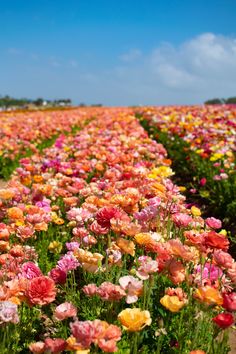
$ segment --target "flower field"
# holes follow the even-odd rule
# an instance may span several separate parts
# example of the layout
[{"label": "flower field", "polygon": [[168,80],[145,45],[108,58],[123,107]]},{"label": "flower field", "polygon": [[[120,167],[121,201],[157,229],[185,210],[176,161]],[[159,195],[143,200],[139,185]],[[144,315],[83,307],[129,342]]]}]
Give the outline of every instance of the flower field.
[{"label": "flower field", "polygon": [[200,201],[200,204],[206,207],[208,213],[214,213],[214,215],[224,220],[225,225],[235,233],[236,193],[236,105],[226,106],[209,106],[150,107],[142,109],[138,109],[137,114],[141,119],[143,126],[155,137],[164,144],[168,151],[169,155],[173,160],[174,169],[181,182],[189,192],[189,198]]},{"label": "flower field", "polygon": [[[0,353],[107,353],[133,354],[137,353],[229,354],[228,335],[235,321],[236,301],[236,262],[229,252],[230,242],[218,211],[203,217],[201,209],[196,204],[188,202],[182,193],[185,181],[178,185],[173,182],[175,167],[160,141],[166,142],[171,154],[175,147],[169,143],[174,141],[177,158],[188,155],[181,168],[188,169],[188,160],[197,167],[203,160],[202,175],[195,166],[195,195],[202,193],[209,202],[215,197],[222,198],[217,189],[212,193],[211,188],[228,189],[235,193],[235,167],[234,163],[236,110],[228,107],[223,118],[222,109],[193,107],[190,112],[184,107],[136,109],[120,108],[87,108],[64,111],[1,114],[0,146],[2,175],[6,176],[15,168],[5,188],[0,190]],[[234,203],[231,198],[223,203]],[[198,129],[204,130],[201,136]]]}]

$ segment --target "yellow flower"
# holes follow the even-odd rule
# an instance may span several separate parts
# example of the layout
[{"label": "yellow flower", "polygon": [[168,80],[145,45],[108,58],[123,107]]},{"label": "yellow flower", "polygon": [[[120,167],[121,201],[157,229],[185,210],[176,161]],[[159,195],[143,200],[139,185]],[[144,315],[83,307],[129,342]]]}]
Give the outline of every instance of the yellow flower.
[{"label": "yellow flower", "polygon": [[225,236],[227,236],[227,231],[224,229],[223,229],[218,233]]},{"label": "yellow flower", "polygon": [[48,250],[53,253],[60,253],[62,249],[62,243],[58,241],[54,241],[50,242],[50,243],[48,247]]},{"label": "yellow flower", "polygon": [[186,187],[184,186],[179,186],[179,191],[182,192],[186,191]]},{"label": "yellow flower", "polygon": [[193,216],[201,216],[201,210],[198,208],[194,206],[191,207],[191,212]]},{"label": "yellow flower", "polygon": [[143,311],[139,308],[127,308],[119,313],[118,318],[122,325],[125,330],[132,332],[140,331],[141,330],[146,326],[151,324],[152,320],[150,316],[150,312],[148,311]]},{"label": "yellow flower", "polygon": [[153,178],[154,179],[159,176],[162,177],[168,177],[174,174],[171,168],[167,166],[161,166],[154,168],[148,176],[149,178]]},{"label": "yellow flower", "polygon": [[178,296],[174,295],[172,296],[168,295],[164,295],[160,300],[160,302],[164,307],[172,312],[177,312],[182,309],[182,308],[185,304],[185,301],[181,301]]}]

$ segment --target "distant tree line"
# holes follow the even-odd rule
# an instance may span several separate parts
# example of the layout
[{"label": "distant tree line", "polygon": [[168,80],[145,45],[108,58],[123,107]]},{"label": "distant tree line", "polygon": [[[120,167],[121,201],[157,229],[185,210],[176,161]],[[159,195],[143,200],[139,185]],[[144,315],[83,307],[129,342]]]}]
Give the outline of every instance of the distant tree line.
[{"label": "distant tree line", "polygon": [[11,97],[7,95],[3,96],[0,96],[0,108],[10,108],[14,107],[19,108],[25,108],[30,105],[37,106],[37,107],[44,106],[70,106],[72,102],[71,103],[71,99],[65,98],[67,99],[46,100],[48,99],[41,98],[33,99],[21,98],[19,99]]},{"label": "distant tree line", "polygon": [[208,105],[221,104],[236,104],[236,97],[231,97],[226,99],[222,98],[216,98],[205,101],[204,104]]}]

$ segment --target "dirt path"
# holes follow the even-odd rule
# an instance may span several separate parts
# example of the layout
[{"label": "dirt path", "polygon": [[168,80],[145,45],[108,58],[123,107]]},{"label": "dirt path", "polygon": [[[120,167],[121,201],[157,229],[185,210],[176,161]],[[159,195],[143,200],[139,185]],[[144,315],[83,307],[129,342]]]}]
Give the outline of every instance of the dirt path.
[{"label": "dirt path", "polygon": [[0,180],[0,189],[4,188],[5,187],[6,187],[7,182],[1,179]]},{"label": "dirt path", "polygon": [[236,354],[236,332],[235,330],[231,330],[230,332],[229,339],[229,343],[231,348],[231,352],[230,350],[229,354]]}]

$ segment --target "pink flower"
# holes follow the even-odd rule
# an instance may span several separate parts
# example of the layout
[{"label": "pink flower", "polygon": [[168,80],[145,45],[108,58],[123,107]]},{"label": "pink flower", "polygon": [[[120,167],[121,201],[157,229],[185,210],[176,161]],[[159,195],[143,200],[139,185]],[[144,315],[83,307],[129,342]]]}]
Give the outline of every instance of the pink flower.
[{"label": "pink flower", "polygon": [[42,275],[42,273],[38,266],[35,263],[31,262],[27,262],[23,264],[21,268],[21,274],[20,272],[19,276],[29,279],[32,279],[36,277],[38,277]]},{"label": "pink flower", "polygon": [[140,265],[137,270],[136,272],[137,276],[141,279],[144,280],[148,279],[150,274],[156,273],[158,270],[158,263],[156,260],[152,260],[152,258],[147,256],[142,256],[138,258],[138,261]]},{"label": "pink flower", "polygon": [[46,348],[45,347],[45,343],[41,341],[37,342],[35,342],[30,344],[29,347],[30,351],[34,353],[35,354],[40,354],[44,353]]},{"label": "pink flower", "polygon": [[28,290],[27,288],[26,295],[27,297],[31,303],[32,304],[46,305],[54,301],[55,299],[56,294],[56,290],[54,281],[50,278],[45,276],[40,276],[29,281]]},{"label": "pink flower", "polygon": [[221,220],[217,219],[213,217],[210,217],[205,220],[206,225],[213,229],[219,229],[222,227],[222,223]]},{"label": "pink flower", "polygon": [[223,294],[223,304],[222,306],[228,311],[236,311],[236,293],[234,292],[228,294],[227,293]]},{"label": "pink flower", "polygon": [[94,284],[88,284],[88,285],[83,287],[83,289],[82,289],[84,293],[88,296],[92,296],[96,295],[98,289],[96,285]]},{"label": "pink flower", "polygon": [[207,180],[204,176],[200,181],[200,185],[203,186],[207,183]]},{"label": "pink flower", "polygon": [[129,304],[136,302],[138,300],[138,296],[142,293],[143,287],[143,282],[132,276],[124,276],[119,279],[119,283],[122,288],[127,292],[126,301]]},{"label": "pink flower", "polygon": [[55,338],[51,339],[52,338],[47,338],[45,341],[45,348],[47,352],[49,349],[50,353],[52,353],[57,354],[62,352],[66,349],[67,343],[64,339],[59,338]]},{"label": "pink flower", "polygon": [[70,323],[70,326],[72,334],[76,339],[77,342],[76,343],[80,345],[84,348],[89,348],[93,340],[95,332],[94,326],[92,321],[75,321],[74,323]]},{"label": "pink flower", "polygon": [[57,268],[58,268],[65,272],[66,273],[77,268],[80,264],[77,260],[74,255],[68,252],[68,253],[63,256],[58,262],[57,264]]},{"label": "pink flower", "polygon": [[120,286],[112,284],[113,283],[107,282],[103,282],[99,287],[97,291],[97,294],[103,299],[101,300],[110,301],[118,301],[122,298],[126,296],[126,294],[125,292]]},{"label": "pink flower", "polygon": [[183,213],[176,213],[172,215],[172,219],[176,226],[181,227],[186,227],[184,228],[188,227],[193,220],[191,216],[187,214]]},{"label": "pink flower", "polygon": [[109,232],[109,228],[107,227],[102,226],[95,220],[89,227],[90,231],[91,231],[96,234],[104,235],[108,233]]},{"label": "pink flower", "polygon": [[56,307],[54,314],[54,315],[57,320],[61,320],[61,321],[70,317],[74,317],[77,315],[77,311],[76,307],[72,304],[68,302],[65,302]]},{"label": "pink flower", "polygon": [[226,268],[226,269],[231,267],[233,264],[233,259],[230,254],[221,250],[214,250],[213,257],[214,261],[218,264],[219,267]]}]

